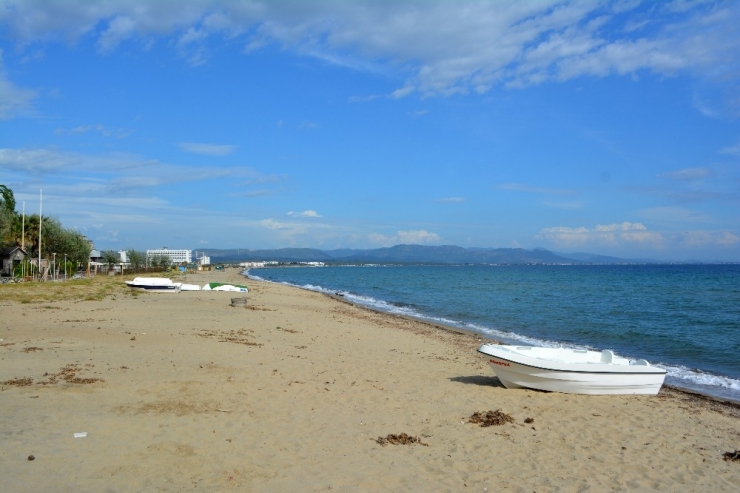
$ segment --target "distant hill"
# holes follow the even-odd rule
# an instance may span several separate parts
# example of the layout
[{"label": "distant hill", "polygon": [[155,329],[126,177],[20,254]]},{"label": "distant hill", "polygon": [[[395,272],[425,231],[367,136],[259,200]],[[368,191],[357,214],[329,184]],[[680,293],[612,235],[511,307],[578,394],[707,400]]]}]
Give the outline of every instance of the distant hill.
[{"label": "distant hill", "polygon": [[568,259],[576,260],[580,262],[587,263],[609,264],[642,263],[660,263],[659,261],[652,259],[628,259],[581,252],[568,253],[554,252],[555,254]]},{"label": "distant hill", "polygon": [[[531,250],[507,248],[469,249],[457,246],[449,246],[397,245],[392,247],[369,250],[356,251],[348,255],[336,256],[335,258],[343,261],[384,262],[446,263],[501,264],[554,263],[572,263],[573,261],[556,255],[546,250]],[[333,251],[327,251],[331,255],[337,255]]]},{"label": "distant hill", "polygon": [[198,249],[197,252],[202,252],[211,257],[212,263],[228,263],[250,261],[263,261],[296,262],[321,261],[325,262],[334,260],[335,258],[318,249],[300,248],[283,248],[285,249],[263,250],[241,249]]},{"label": "distant hill", "polygon": [[198,249],[210,257],[213,263],[231,263],[249,261],[309,262],[316,261],[331,263],[349,262],[354,263],[416,263],[471,264],[566,264],[581,263],[579,259],[570,258],[542,249],[529,250],[518,248],[466,248],[455,246],[396,245],[392,247],[366,250],[350,249],[323,250],[304,248],[289,248],[270,250],[232,249]]}]

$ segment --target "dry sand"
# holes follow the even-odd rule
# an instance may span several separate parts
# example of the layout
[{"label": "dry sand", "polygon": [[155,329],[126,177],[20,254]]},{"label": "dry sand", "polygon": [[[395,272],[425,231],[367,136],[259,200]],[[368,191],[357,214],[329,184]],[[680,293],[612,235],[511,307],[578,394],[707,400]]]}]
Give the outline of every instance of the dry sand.
[{"label": "dry sand", "polygon": [[[476,349],[478,337],[445,330],[420,322],[369,311],[319,294],[275,284],[250,282],[247,308],[229,306],[236,293],[202,292],[124,294],[99,301],[71,301],[25,304],[3,301],[0,332],[0,490],[5,492],[223,491],[732,491],[740,489],[740,461],[723,461],[723,454],[740,448],[740,413],[736,407],[664,388],[658,396],[580,396],[503,388]],[[498,410],[514,419],[499,426],[482,427],[468,421],[472,413]],[[246,281],[234,271],[189,275],[190,282]],[[404,433],[418,443],[381,443]]]}]

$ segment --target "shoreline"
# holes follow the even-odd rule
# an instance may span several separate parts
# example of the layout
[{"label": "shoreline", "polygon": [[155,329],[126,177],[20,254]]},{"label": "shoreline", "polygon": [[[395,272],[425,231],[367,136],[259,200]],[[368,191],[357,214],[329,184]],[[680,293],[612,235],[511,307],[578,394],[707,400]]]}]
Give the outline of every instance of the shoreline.
[{"label": "shoreline", "polygon": [[[587,488],[622,491],[685,490],[717,491],[740,486],[740,463],[723,460],[723,453],[739,449],[740,407],[711,401],[666,387],[656,396],[588,396],[505,389],[476,351],[478,335],[376,311],[312,291],[248,278],[247,307],[230,307],[232,293],[200,291],[175,294],[118,292],[101,300],[46,301],[29,304],[1,301],[5,324],[0,329],[0,394],[6,419],[1,422],[0,474],[8,491],[284,491],[428,490],[433,491],[572,491]],[[236,282],[241,273],[187,274],[184,282]],[[497,411],[506,418],[500,426],[481,427],[470,420],[474,414]],[[26,378],[27,385],[8,384]],[[405,433],[410,439],[396,442]]]},{"label": "shoreline", "polygon": [[[360,303],[349,300],[342,295],[335,294],[313,290],[296,285],[289,284],[290,287],[316,293],[322,294],[327,297],[334,300],[377,313],[423,323],[441,330],[456,332],[478,338],[481,341],[492,341],[498,344],[503,344],[505,343],[497,339],[491,338],[482,333],[466,329],[449,324],[415,316],[389,312]],[[735,406],[740,406],[740,396],[734,398],[729,396],[719,395],[713,395],[700,389],[680,385],[663,383],[663,387],[669,388],[679,392],[683,392],[689,395],[700,397],[709,400]],[[244,278],[254,282],[263,282],[272,283],[272,281],[260,278],[255,280],[247,275],[241,274]]]}]

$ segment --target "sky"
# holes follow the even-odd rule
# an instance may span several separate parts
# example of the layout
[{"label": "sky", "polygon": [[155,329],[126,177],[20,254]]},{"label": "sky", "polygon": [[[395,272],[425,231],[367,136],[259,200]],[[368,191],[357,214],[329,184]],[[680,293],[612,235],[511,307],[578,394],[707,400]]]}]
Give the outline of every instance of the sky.
[{"label": "sky", "polygon": [[497,1],[181,0],[0,0],[0,183],[13,189],[19,210],[52,216],[87,236],[99,250],[242,248],[376,248],[401,244],[537,249],[665,260],[740,261],[740,1]]}]

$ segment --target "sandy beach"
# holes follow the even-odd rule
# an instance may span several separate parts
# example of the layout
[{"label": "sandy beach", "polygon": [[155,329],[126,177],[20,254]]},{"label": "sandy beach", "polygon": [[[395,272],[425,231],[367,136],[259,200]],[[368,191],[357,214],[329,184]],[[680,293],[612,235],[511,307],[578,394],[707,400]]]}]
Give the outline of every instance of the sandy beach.
[{"label": "sandy beach", "polygon": [[[175,294],[134,293],[122,290],[98,300],[74,300],[25,303],[3,300],[0,330],[0,490],[9,492],[230,491],[487,491],[536,492],[561,491],[740,491],[740,461],[725,460],[723,454],[740,449],[740,408],[665,387],[658,396],[580,396],[503,388],[476,349],[479,337],[357,307],[325,295],[271,283],[247,281],[235,270],[185,275],[186,283],[233,282],[249,285],[246,308],[229,306],[238,293],[198,291]],[[512,419],[485,428],[469,420],[475,412],[498,411]],[[388,443],[404,433],[410,437],[405,444]]]}]

